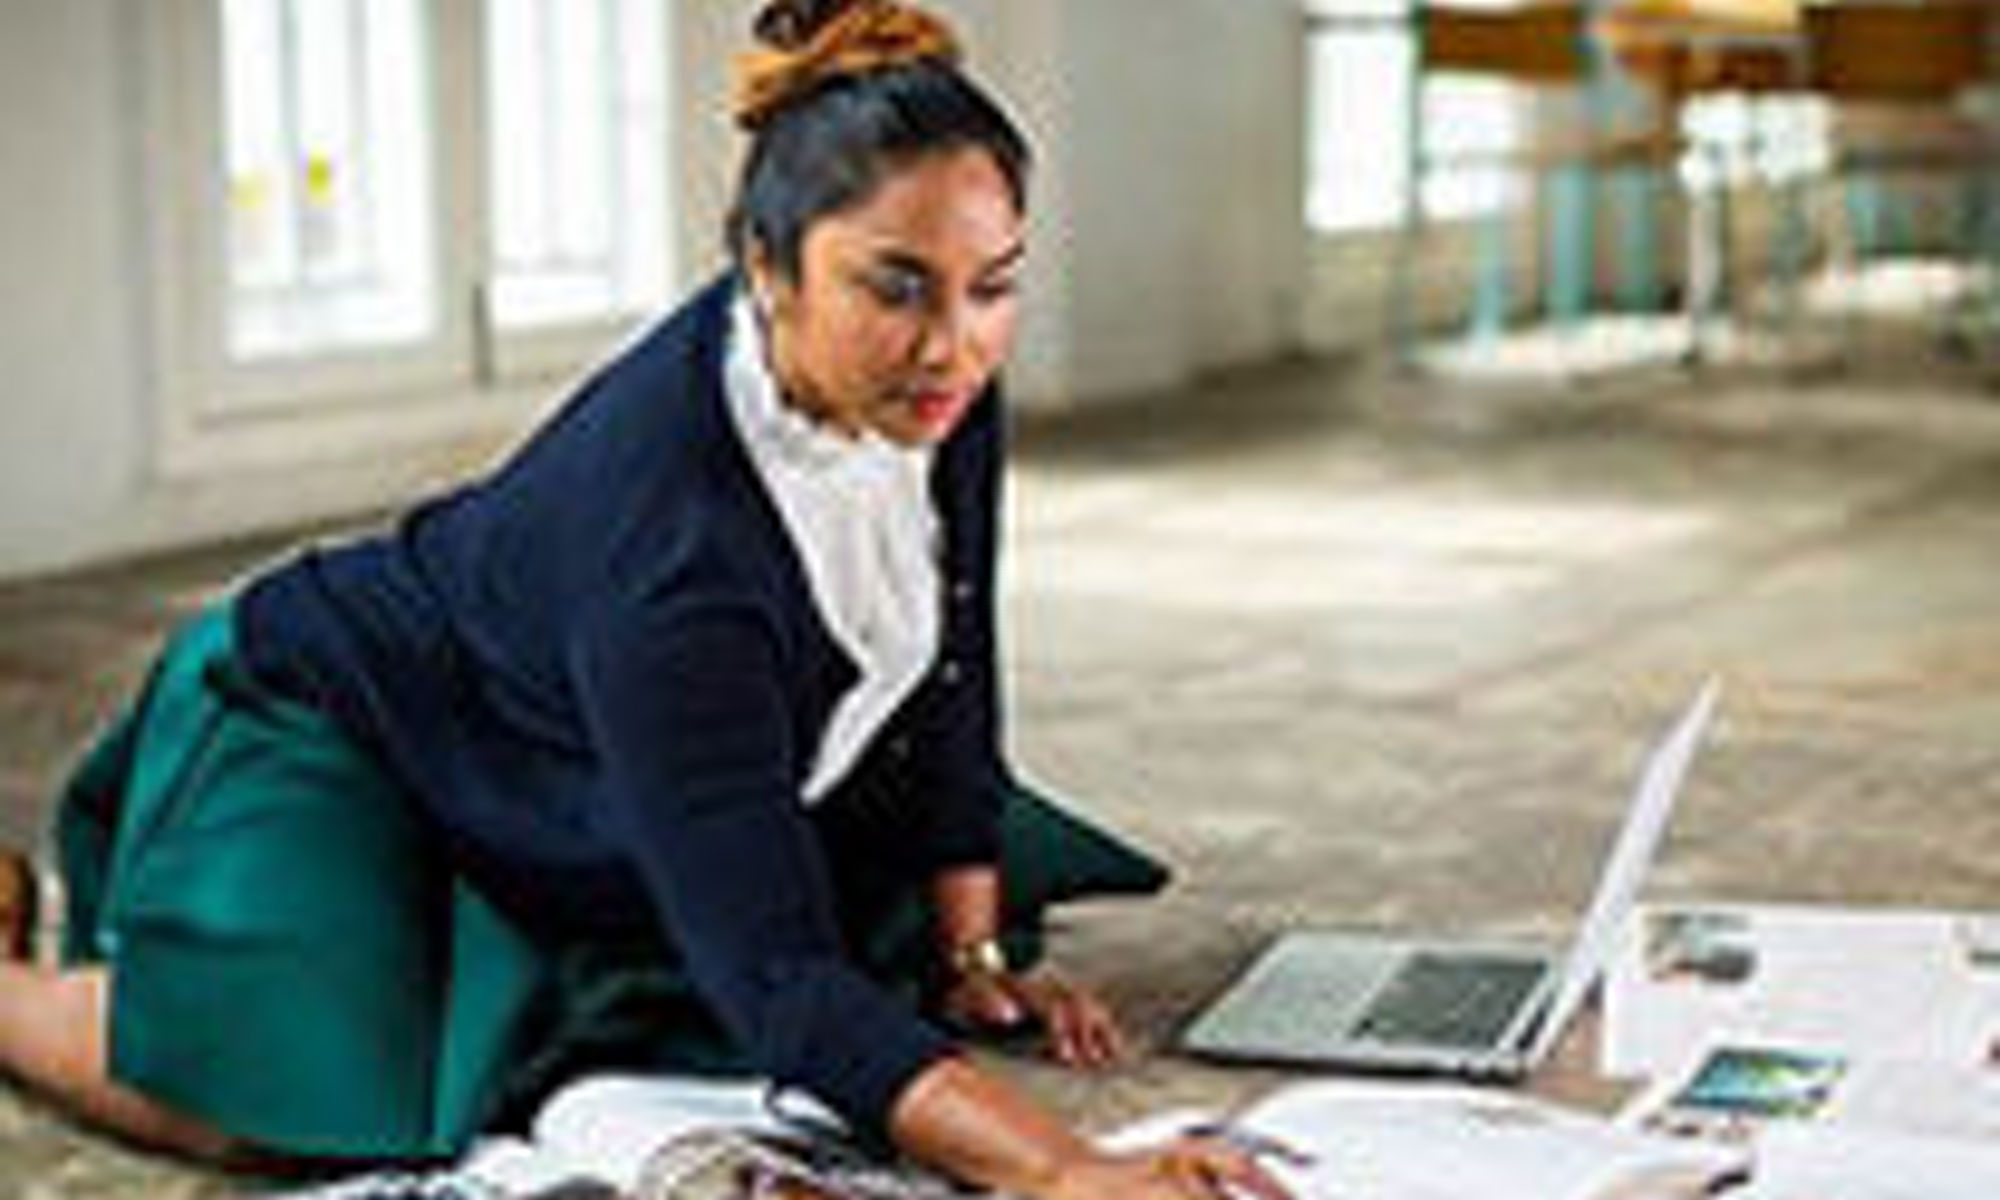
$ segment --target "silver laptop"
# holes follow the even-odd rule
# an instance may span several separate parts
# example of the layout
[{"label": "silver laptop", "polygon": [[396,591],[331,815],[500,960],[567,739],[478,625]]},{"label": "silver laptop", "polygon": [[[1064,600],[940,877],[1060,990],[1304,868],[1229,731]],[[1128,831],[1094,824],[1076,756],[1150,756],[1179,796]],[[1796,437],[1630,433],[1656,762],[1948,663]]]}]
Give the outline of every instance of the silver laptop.
[{"label": "silver laptop", "polygon": [[1621,831],[1604,868],[1576,942],[1563,953],[1520,944],[1374,937],[1358,934],[1295,932],[1279,938],[1183,1033],[1183,1046],[1195,1053],[1219,1058],[1504,1077],[1524,1075],[1545,1059],[1601,970],[1664,835],[1675,799],[1717,704],[1720,685],[1711,678],[1644,763]]}]

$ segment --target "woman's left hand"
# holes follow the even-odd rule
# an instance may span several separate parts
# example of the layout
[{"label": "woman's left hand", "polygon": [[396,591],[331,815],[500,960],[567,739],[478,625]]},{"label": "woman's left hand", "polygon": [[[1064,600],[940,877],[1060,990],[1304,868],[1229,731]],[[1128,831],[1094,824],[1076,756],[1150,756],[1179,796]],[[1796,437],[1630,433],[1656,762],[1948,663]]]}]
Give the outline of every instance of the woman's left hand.
[{"label": "woman's left hand", "polygon": [[1045,1035],[1050,1056],[1066,1065],[1084,1068],[1108,1067],[1125,1058],[1125,1037],[1112,1010],[1091,991],[1044,967],[1025,974],[974,973],[961,978],[944,997],[944,1015],[955,1023],[975,1030],[1002,1031],[1029,1025],[1039,1026]]}]

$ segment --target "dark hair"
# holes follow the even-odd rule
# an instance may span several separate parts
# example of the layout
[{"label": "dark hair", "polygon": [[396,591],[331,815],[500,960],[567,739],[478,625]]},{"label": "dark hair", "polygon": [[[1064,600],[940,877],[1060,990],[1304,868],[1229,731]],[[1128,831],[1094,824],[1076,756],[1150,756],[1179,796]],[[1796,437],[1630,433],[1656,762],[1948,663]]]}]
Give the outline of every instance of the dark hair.
[{"label": "dark hair", "polygon": [[[1004,177],[1016,208],[1025,211],[1031,150],[1001,106],[951,62],[926,56],[850,74],[831,74],[784,101],[755,125],[727,225],[728,247],[741,265],[755,246],[785,279],[798,280],[804,235],[815,221],[866,201],[889,174],[921,158],[965,148],[985,149]],[[811,34],[795,5],[774,5],[759,19],[759,35],[788,48]],[[807,9],[836,11],[843,6],[821,4]]]}]

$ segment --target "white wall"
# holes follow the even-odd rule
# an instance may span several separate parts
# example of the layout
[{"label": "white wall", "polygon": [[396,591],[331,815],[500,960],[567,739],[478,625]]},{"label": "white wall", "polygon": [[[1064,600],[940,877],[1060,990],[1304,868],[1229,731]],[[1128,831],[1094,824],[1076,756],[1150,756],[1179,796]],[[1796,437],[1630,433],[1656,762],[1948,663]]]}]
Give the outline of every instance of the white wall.
[{"label": "white wall", "polygon": [[134,353],[138,307],[128,269],[133,257],[126,199],[135,188],[122,135],[128,110],[121,88],[113,0],[74,0],[59,4],[7,0],[0,43],[0,264],[0,360],[8,372],[0,402],[0,566],[60,560],[76,531],[114,519],[122,500],[136,490],[145,429]]},{"label": "white wall", "polygon": [[[546,396],[441,403],[430,418],[385,405],[298,436],[279,424],[244,432],[239,453],[214,454],[201,469],[163,465],[156,295],[147,275],[165,231],[152,216],[144,91],[145,23],[195,0],[0,0],[0,338],[8,382],[0,404],[0,579],[398,503],[486,461],[526,430]],[[939,0],[970,42],[974,70],[1006,97],[1038,146],[1028,313],[1010,381],[1018,404],[1061,408],[1188,382],[1205,369],[1290,351],[1298,340],[1307,246],[1299,214],[1303,28],[1293,0]],[[673,152],[682,274],[692,284],[720,266],[720,225],[740,146],[727,118],[727,71],[751,11],[745,0],[672,3],[681,100]]]},{"label": "white wall", "polygon": [[742,43],[750,6],[718,0],[673,2],[675,91],[680,104],[674,120],[674,146],[670,161],[675,174],[674,201],[678,205],[679,255],[684,283],[691,286],[725,266],[723,225],[742,147],[729,115],[730,60]]},{"label": "white wall", "polygon": [[1062,83],[1060,108],[1052,113],[1054,202],[1037,208],[1044,242],[1053,226],[1063,281],[1064,339],[1046,373],[1021,385],[1026,403],[1058,407],[1186,384],[1204,370],[1288,352],[1298,345],[1307,243],[1303,226],[1303,21],[1295,0],[1094,0],[1086,4],[1034,0],[1056,27],[1043,50],[1054,57]]}]

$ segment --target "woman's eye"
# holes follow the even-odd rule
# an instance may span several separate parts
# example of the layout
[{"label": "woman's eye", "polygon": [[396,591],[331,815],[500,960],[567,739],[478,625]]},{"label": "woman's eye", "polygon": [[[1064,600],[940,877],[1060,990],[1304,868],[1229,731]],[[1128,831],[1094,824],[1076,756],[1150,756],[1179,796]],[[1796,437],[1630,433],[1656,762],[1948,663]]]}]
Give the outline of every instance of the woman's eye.
[{"label": "woman's eye", "polygon": [[973,298],[982,303],[995,303],[1006,299],[1015,295],[1018,289],[1018,280],[1012,277],[1005,277],[982,282],[973,289]]},{"label": "woman's eye", "polygon": [[878,301],[888,307],[901,309],[920,306],[926,298],[926,288],[922,280],[910,275],[896,274],[870,277],[868,288]]}]

